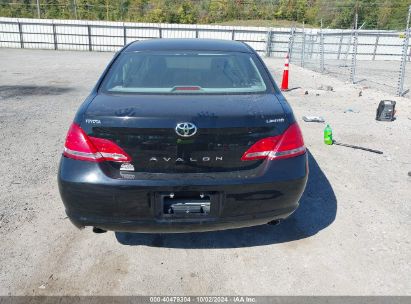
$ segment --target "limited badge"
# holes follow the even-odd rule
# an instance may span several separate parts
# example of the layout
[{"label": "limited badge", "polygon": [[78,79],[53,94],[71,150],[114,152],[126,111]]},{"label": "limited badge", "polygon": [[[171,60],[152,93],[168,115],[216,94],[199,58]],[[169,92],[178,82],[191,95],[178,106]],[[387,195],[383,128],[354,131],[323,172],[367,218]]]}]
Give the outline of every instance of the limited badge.
[{"label": "limited badge", "polygon": [[134,166],[132,164],[128,163],[125,163],[121,164],[120,170],[123,171],[134,171]]}]

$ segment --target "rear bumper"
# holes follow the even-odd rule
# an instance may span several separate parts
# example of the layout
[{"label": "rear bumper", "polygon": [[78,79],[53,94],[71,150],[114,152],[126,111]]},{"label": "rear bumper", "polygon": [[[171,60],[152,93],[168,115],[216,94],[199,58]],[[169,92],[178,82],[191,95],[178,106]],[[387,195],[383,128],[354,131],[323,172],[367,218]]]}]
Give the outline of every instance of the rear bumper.
[{"label": "rear bumper", "polygon": [[295,206],[272,213],[266,213],[234,217],[230,218],[214,218],[199,220],[162,220],[158,219],[142,220],[122,220],[120,219],[114,220],[110,218],[105,218],[97,216],[86,217],[79,215],[67,213],[72,223],[79,228],[87,226],[94,226],[106,230],[126,232],[153,233],[173,233],[200,232],[222,230],[248,227],[266,224],[273,220],[287,218],[299,205]]},{"label": "rear bumper", "polygon": [[[272,162],[257,173],[228,178],[224,175],[196,174],[164,175],[159,174],[143,175],[135,175],[133,179],[111,178],[100,164],[78,161],[62,157],[58,177],[60,193],[68,216],[76,227],[93,226],[107,230],[130,232],[165,233],[209,231],[245,227],[264,224],[275,219],[284,219],[294,212],[305,187],[308,175],[307,156],[303,155],[295,158]],[[165,218],[161,213],[157,194],[168,192],[196,192],[215,193],[217,198],[212,203],[215,207],[215,211],[210,216],[198,218]]]}]

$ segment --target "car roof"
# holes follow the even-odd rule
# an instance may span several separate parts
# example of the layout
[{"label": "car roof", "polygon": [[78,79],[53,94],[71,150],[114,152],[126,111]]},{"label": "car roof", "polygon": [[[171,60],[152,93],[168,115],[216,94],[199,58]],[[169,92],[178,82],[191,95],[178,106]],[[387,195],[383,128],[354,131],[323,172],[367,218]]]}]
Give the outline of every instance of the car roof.
[{"label": "car roof", "polygon": [[176,50],[199,51],[215,51],[234,52],[238,52],[253,53],[252,49],[244,43],[236,41],[231,40],[211,39],[148,39],[150,40],[135,41],[128,45],[125,50],[126,52],[141,51],[159,51]]}]

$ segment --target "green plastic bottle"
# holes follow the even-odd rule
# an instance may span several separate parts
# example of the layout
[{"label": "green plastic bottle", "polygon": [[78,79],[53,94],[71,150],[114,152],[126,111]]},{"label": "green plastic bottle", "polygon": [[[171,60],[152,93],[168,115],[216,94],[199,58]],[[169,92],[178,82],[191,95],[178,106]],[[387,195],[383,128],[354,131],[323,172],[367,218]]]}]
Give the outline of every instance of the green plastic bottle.
[{"label": "green plastic bottle", "polygon": [[332,131],[331,127],[327,124],[326,128],[324,130],[324,143],[327,145],[331,145],[333,144]]}]

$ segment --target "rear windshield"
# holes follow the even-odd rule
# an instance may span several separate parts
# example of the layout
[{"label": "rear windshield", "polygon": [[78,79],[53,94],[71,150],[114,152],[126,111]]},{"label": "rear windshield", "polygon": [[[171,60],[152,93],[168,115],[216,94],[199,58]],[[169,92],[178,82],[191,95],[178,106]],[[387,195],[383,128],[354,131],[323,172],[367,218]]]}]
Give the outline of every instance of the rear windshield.
[{"label": "rear windshield", "polygon": [[125,52],[116,60],[103,82],[102,91],[108,93],[158,93],[164,94],[187,93],[195,94],[214,93],[222,94],[249,93],[259,93],[267,91],[267,80],[260,63],[253,54],[232,52],[200,52],[192,51],[188,52],[163,51],[159,52]]}]

